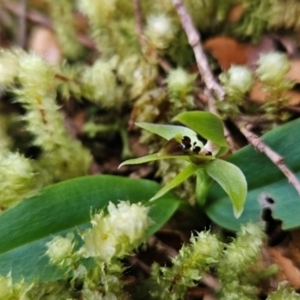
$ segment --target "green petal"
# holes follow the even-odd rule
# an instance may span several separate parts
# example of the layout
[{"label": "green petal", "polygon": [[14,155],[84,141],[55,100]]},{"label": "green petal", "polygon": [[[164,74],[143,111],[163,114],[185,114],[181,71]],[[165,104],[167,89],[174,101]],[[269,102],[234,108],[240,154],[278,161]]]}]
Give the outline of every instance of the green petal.
[{"label": "green petal", "polygon": [[212,177],[224,190],[230,198],[232,203],[235,217],[238,218],[243,211],[246,198],[247,194],[247,183],[244,175],[240,169],[236,166],[224,160],[217,159],[212,162],[205,164],[205,170],[207,171],[208,175]]},{"label": "green petal", "polygon": [[227,142],[224,136],[223,127],[223,123],[218,117],[213,114],[208,112],[198,111],[193,111],[191,112],[185,112],[178,115],[173,118],[173,121],[178,121],[190,128],[206,139],[211,141],[217,145],[228,148]]}]

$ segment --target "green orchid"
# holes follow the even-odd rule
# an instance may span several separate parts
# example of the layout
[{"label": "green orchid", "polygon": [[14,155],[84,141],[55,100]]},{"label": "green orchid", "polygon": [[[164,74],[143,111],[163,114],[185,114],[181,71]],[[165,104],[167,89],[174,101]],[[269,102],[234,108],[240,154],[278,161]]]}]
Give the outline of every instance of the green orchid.
[{"label": "green orchid", "polygon": [[[223,132],[223,123],[218,117],[208,112],[196,111],[180,113],[173,120],[181,123],[186,126],[153,124],[141,122],[135,124],[139,127],[158,135],[167,140],[166,144],[162,148],[159,152],[138,158],[126,160],[119,166],[137,164],[164,159],[183,159],[189,163],[178,175],[152,197],[150,201],[156,200],[191,176],[196,174],[196,198],[199,204],[204,205],[206,200],[206,196],[214,180],[223,188],[230,198],[232,202],[234,214],[238,219],[243,210],[247,192],[247,183],[244,175],[238,167],[218,157],[222,156],[229,148]],[[199,136],[203,137],[200,141]],[[201,141],[205,140],[205,144]]]}]

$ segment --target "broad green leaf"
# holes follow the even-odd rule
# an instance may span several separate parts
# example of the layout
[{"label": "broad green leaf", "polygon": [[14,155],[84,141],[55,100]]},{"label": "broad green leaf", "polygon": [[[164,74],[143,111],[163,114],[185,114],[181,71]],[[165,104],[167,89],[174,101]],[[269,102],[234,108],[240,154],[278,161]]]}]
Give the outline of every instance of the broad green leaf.
[{"label": "broad green leaf", "polygon": [[190,128],[206,139],[211,141],[220,146],[228,148],[228,145],[223,132],[223,123],[218,117],[213,114],[208,112],[198,111],[194,111],[190,112],[185,112],[178,115],[173,118],[173,121],[178,121]]},{"label": "broad green leaf", "polygon": [[244,175],[239,168],[232,164],[223,160],[218,159],[206,164],[205,169],[208,175],[214,179],[224,190],[228,195],[232,203],[235,217],[238,218],[241,214],[243,210],[247,193],[247,183]]},{"label": "broad green leaf", "polygon": [[195,173],[199,168],[199,166],[192,164],[190,164],[186,167],[166,185],[153,196],[150,200],[151,201],[153,201],[161,197],[169,191],[180,184]]},{"label": "broad green leaf", "polygon": [[209,192],[210,188],[213,183],[213,179],[208,175],[205,169],[199,169],[196,174],[197,178],[196,183],[196,201],[202,206],[205,204],[208,192]]},{"label": "broad green leaf", "polygon": [[[7,275],[10,271],[15,279],[24,276],[25,280],[39,279],[43,281],[62,279],[63,273],[53,266],[49,265],[48,257],[44,255],[46,250],[46,243],[56,235],[64,235],[68,232],[86,228],[90,225],[90,212],[106,207],[109,201],[117,203],[121,200],[127,200],[133,203],[142,202],[149,204],[148,200],[161,188],[157,183],[147,180],[132,179],[115,176],[104,175],[102,176],[90,176],[78,178],[59,183],[44,189],[36,196],[26,200],[5,212],[0,217],[0,274]],[[155,223],[149,228],[148,236],[152,234],[166,222],[176,210],[179,204],[179,199],[168,193],[159,201],[151,203],[150,216]]]},{"label": "broad green leaf", "polygon": [[[238,220],[234,218],[228,196],[222,190],[219,186],[215,185],[211,188],[205,210],[211,219],[222,227],[232,230],[238,230],[240,225],[250,221],[257,222],[261,220],[261,213],[260,198],[267,193],[275,201],[273,217],[282,221],[282,225],[283,229],[292,229],[300,226],[300,198],[297,192],[277,167],[263,154],[254,149],[252,146],[247,146],[229,157],[228,161],[234,164],[240,168],[246,177],[248,185],[248,192],[244,210],[241,216]],[[295,174],[300,181],[300,118],[279,127],[267,133],[262,137],[265,143],[283,157],[285,163]]]},{"label": "broad green leaf", "polygon": [[197,135],[194,131],[189,128],[183,126],[173,125],[154,124],[150,123],[143,122],[134,123],[137,125],[137,126],[151,132],[160,136],[167,140],[180,136],[180,137],[187,136],[191,138],[192,140],[197,139]]}]

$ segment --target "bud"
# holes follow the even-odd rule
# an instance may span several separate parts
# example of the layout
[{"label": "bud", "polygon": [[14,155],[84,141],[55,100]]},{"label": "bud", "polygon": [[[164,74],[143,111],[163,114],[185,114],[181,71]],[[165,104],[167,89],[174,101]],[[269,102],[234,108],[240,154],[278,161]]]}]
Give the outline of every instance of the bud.
[{"label": "bud", "polygon": [[195,256],[199,257],[199,261],[201,261],[206,264],[215,263],[219,261],[223,248],[223,244],[219,241],[217,237],[209,232],[208,232],[203,231],[198,234],[198,237],[192,238],[191,241],[193,243],[194,251]]},{"label": "bud", "polygon": [[148,218],[147,213],[149,209],[140,204],[130,204],[129,202],[121,201],[117,206],[110,202],[108,206],[108,215],[104,216],[103,212],[98,213],[93,216],[91,221],[92,225],[92,229],[88,229],[82,234],[82,238],[84,241],[84,245],[81,249],[81,251],[85,257],[97,257],[107,262],[111,260],[112,257],[120,257],[126,254],[139,244],[144,236],[146,230],[152,221]]},{"label": "bud", "polygon": [[290,300],[298,300],[300,299],[300,295],[297,293],[296,292],[293,287],[289,286],[289,285],[288,281],[283,281],[278,284],[278,287],[276,291],[272,293],[268,296],[267,300],[283,300],[281,299]]},{"label": "bud", "polygon": [[29,55],[22,55],[20,58],[20,72],[19,77],[22,84],[26,86],[26,88],[30,90],[33,89],[36,93],[37,89],[41,95],[45,95],[49,91],[49,87],[52,87],[54,83],[54,76],[52,71],[45,61],[38,56],[33,54]]},{"label": "bud", "polygon": [[232,243],[228,245],[225,256],[226,256],[226,263],[230,268],[233,273],[235,269],[240,271],[248,267],[256,261],[257,257],[261,250],[261,247],[263,243],[263,237],[264,235],[261,229],[257,224],[252,223],[248,223],[240,227],[238,234],[237,232],[237,237]]},{"label": "bud", "polygon": [[110,222],[114,224],[114,228],[118,231],[120,235],[124,235],[128,237],[130,243],[133,244],[143,238],[145,233],[147,229],[152,223],[152,222],[148,216],[149,208],[144,206],[140,203],[135,204],[135,203],[131,204],[125,201],[121,201],[117,206],[110,202],[108,206],[108,210],[110,218]]},{"label": "bud", "polygon": [[90,0],[82,0],[80,1],[79,2],[79,6],[82,12],[86,15],[87,15],[93,25],[99,26],[104,24],[106,23],[108,18],[112,15],[116,8],[116,0],[96,0],[98,1]]},{"label": "bud", "polygon": [[188,73],[183,69],[182,68],[178,68],[174,70],[173,70],[168,74],[167,81],[168,89],[171,95],[175,97],[178,97],[185,96],[193,90],[194,83],[197,75],[192,75]]},{"label": "bud", "polygon": [[159,14],[157,15],[152,15],[148,18],[145,33],[149,40],[156,48],[160,49],[164,49],[168,47],[175,36],[176,30],[173,23],[172,19],[168,16],[164,14]]},{"label": "bud", "polygon": [[29,196],[33,193],[33,180],[35,175],[33,171],[33,167],[31,161],[18,153],[6,152],[0,154],[0,177],[1,179],[0,183],[1,197],[0,203],[1,207],[5,208],[9,207],[16,202],[21,200]]},{"label": "bud", "polygon": [[91,99],[97,103],[107,107],[111,107],[115,105],[115,96],[116,98],[115,92],[117,88],[116,83],[115,76],[112,70],[110,63],[106,62],[102,60],[97,60],[91,68],[86,71],[83,78],[85,82],[89,87],[91,91],[91,96],[90,94]]},{"label": "bud", "polygon": [[278,52],[269,52],[271,53],[261,55],[259,60],[258,63],[258,68],[256,72],[258,76],[261,81],[269,84],[273,84],[275,85],[280,84],[284,77],[290,69],[290,65],[286,55]]},{"label": "bud", "polygon": [[247,67],[243,66],[231,66],[231,67],[227,72],[223,72],[219,77],[221,82],[223,85],[227,95],[232,97],[236,96],[237,97],[241,97],[251,89],[253,84],[253,77],[252,73]]},{"label": "bud", "polygon": [[148,89],[154,86],[154,82],[157,76],[157,66],[147,61],[139,55],[135,54],[126,57],[119,62],[117,73],[121,81],[128,85],[129,89],[130,98],[133,99],[142,95]]},{"label": "bud", "polygon": [[59,236],[54,237],[50,242],[46,243],[48,249],[46,253],[49,257],[51,263],[55,265],[66,265],[67,259],[68,259],[72,256],[74,243],[72,242],[74,237],[73,234],[68,234],[66,238]]},{"label": "bud", "polygon": [[110,222],[108,217],[104,217],[102,210],[101,212],[94,215],[91,220],[92,228],[85,230],[81,236],[84,241],[84,245],[79,252],[82,252],[84,257],[97,257],[105,261],[109,261],[114,256],[116,252],[117,238],[116,233],[113,226]]}]

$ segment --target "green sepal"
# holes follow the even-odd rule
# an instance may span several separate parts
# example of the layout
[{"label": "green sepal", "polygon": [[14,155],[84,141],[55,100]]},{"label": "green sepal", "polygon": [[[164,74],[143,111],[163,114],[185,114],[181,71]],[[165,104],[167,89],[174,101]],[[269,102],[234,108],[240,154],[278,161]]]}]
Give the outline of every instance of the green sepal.
[{"label": "green sepal", "polygon": [[212,177],[224,190],[228,195],[231,200],[235,217],[238,218],[242,214],[247,194],[247,183],[244,175],[240,169],[236,166],[226,161],[218,159],[217,159],[205,165],[205,169],[208,175]]},{"label": "green sepal", "polygon": [[183,182],[188,178],[194,174],[200,167],[196,165],[192,164],[190,164],[185,168],[174,178],[165,186],[156,193],[149,201],[153,201],[159,198],[169,191]]},{"label": "green sepal", "polygon": [[228,148],[228,144],[224,136],[223,127],[223,123],[218,117],[213,114],[208,112],[198,111],[194,111],[190,112],[185,112],[178,115],[173,118],[173,121],[178,121],[190,128],[200,135],[204,138],[211,141],[217,145]]},{"label": "green sepal", "polygon": [[137,158],[127,160],[123,162],[119,165],[119,169],[120,168],[125,165],[131,165],[140,164],[163,159],[182,159],[188,161],[186,162],[190,162],[190,157],[187,155],[169,155],[159,152],[157,153],[152,154]]}]

